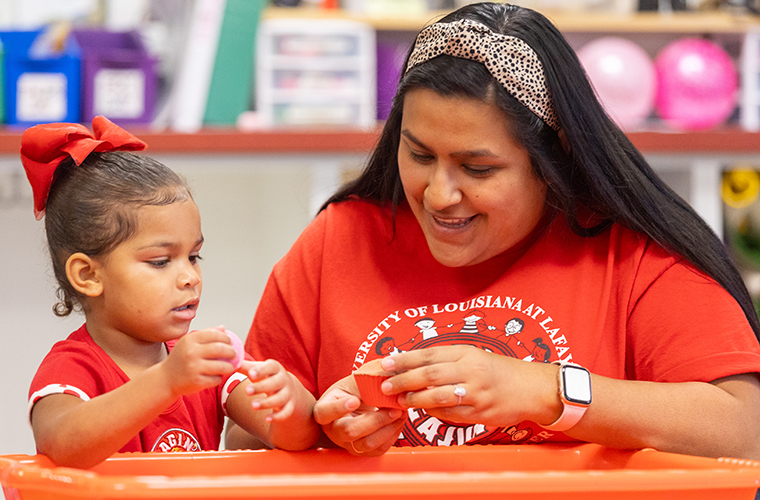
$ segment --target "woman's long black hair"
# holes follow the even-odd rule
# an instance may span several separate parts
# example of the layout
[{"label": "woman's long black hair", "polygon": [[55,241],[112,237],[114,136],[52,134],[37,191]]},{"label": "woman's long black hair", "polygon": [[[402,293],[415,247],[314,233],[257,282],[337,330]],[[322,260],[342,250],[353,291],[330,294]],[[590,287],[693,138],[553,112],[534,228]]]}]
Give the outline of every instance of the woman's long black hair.
[{"label": "woman's long black hair", "polygon": [[[740,304],[757,337],[760,338],[760,322],[744,282],[731,260],[724,244],[695,211],[657,176],[641,154],[604,111],[574,51],[552,23],[535,11],[508,4],[481,3],[468,5],[451,13],[437,22],[452,22],[465,18],[482,23],[494,32],[519,38],[533,48],[542,62],[547,83],[564,136],[564,146],[559,134],[510,95],[480,63],[443,54],[415,67],[402,76],[391,110],[375,149],[360,177],[344,186],[326,202],[324,206],[355,196],[379,202],[391,202],[394,210],[404,198],[397,159],[405,94],[411,89],[426,88],[445,96],[472,98],[495,103],[504,112],[513,135],[528,151],[536,174],[548,184],[547,201],[565,214],[572,229],[580,235],[591,236],[604,230],[614,222],[647,235],[664,248],[685,258],[724,287]],[[588,218],[586,210],[578,211],[579,207],[589,208],[595,214],[593,219]]]}]

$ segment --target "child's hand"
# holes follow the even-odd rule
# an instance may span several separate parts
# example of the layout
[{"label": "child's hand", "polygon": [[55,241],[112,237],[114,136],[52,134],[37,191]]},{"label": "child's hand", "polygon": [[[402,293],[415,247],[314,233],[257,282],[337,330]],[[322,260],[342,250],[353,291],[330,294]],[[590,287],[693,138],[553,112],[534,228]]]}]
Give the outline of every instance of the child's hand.
[{"label": "child's hand", "polygon": [[238,372],[247,374],[249,379],[238,385],[232,391],[227,400],[227,409],[230,419],[246,433],[234,432],[227,435],[233,439],[226,442],[227,446],[245,446],[264,443],[267,447],[289,450],[303,450],[315,446],[321,434],[321,428],[312,417],[315,400],[314,396],[302,385],[298,378],[288,371],[277,361],[270,359],[265,361],[244,360]]},{"label": "child's hand", "polygon": [[233,372],[234,368],[230,361],[237,355],[229,339],[223,328],[211,328],[190,332],[179,339],[168,356],[162,363],[162,368],[165,372],[171,391],[178,396],[191,394],[208,387],[212,387],[221,383],[223,378]]},{"label": "child's hand", "polygon": [[259,396],[252,402],[252,406],[255,410],[266,409],[273,409],[272,413],[266,416],[266,422],[285,420],[294,414],[299,382],[277,361],[271,359],[261,362],[244,361],[240,371],[245,369],[251,382],[245,389],[249,396]]}]

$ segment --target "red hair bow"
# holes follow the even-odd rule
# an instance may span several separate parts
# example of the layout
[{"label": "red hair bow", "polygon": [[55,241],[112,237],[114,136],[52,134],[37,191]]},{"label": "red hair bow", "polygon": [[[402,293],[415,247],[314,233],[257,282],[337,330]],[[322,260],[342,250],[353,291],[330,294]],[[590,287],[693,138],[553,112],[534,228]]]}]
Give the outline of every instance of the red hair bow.
[{"label": "red hair bow", "polygon": [[93,132],[89,131],[85,126],[73,123],[50,123],[33,126],[23,133],[20,153],[22,162],[33,191],[35,217],[39,221],[44,214],[48,196],[54,173],[59,164],[69,156],[73,159],[76,165],[80,165],[91,152],[132,151],[140,151],[146,149],[148,145],[103,116],[96,116],[92,121]]}]

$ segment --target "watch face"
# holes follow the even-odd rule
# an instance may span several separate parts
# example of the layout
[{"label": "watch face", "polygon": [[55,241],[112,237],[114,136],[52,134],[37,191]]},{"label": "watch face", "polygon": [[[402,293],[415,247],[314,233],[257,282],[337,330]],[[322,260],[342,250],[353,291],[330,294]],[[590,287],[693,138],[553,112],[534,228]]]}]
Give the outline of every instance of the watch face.
[{"label": "watch face", "polygon": [[591,402],[591,387],[590,374],[585,368],[568,365],[564,365],[562,369],[564,392],[565,397],[568,401],[588,406]]}]

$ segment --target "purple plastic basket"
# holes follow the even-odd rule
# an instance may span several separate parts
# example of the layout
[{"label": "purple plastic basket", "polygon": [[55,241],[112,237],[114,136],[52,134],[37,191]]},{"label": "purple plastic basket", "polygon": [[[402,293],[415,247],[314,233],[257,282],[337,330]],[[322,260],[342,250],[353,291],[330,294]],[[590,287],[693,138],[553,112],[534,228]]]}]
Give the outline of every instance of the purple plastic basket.
[{"label": "purple plastic basket", "polygon": [[103,115],[115,122],[123,124],[149,123],[153,117],[157,95],[157,75],[156,70],[157,60],[148,53],[143,44],[139,34],[135,31],[117,32],[102,30],[89,30],[77,29],[72,32],[82,50],[82,120],[89,123],[95,115]]}]

